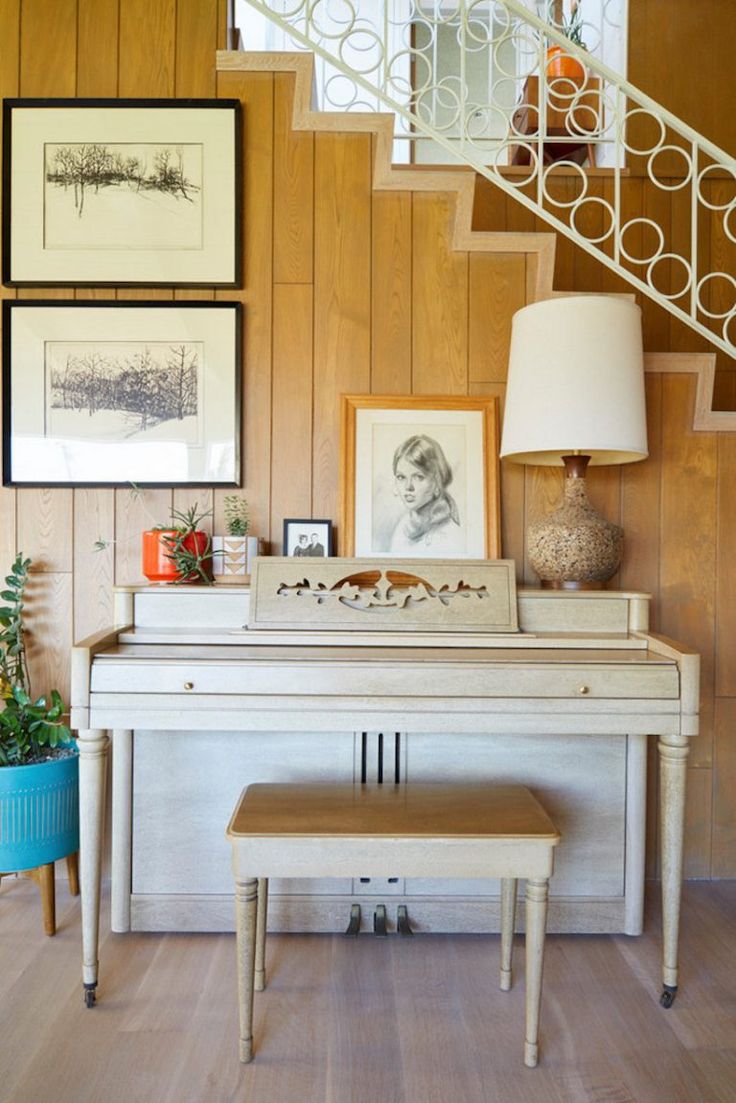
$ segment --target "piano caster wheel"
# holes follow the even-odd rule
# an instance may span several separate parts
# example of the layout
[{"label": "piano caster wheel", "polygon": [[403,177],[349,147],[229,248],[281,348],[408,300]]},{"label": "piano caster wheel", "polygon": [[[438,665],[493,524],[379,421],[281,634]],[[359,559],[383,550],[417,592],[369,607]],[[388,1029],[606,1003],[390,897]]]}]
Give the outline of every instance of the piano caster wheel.
[{"label": "piano caster wheel", "polygon": [[84,995],[85,1005],[88,1009],[94,1007],[96,1002],[96,984],[90,984],[92,985],[84,984]]},{"label": "piano caster wheel", "polygon": [[677,986],[665,985],[663,987],[663,991],[660,997],[660,1005],[664,1008],[668,1009],[673,1005],[677,990]]}]

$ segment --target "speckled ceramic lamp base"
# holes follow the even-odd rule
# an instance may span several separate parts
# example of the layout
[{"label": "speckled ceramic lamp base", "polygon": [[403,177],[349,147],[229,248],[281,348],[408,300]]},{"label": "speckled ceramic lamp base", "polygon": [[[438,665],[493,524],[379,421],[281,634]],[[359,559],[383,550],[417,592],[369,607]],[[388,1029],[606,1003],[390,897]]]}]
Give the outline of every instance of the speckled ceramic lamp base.
[{"label": "speckled ceramic lamp base", "polygon": [[528,548],[530,564],[539,577],[542,587],[566,589],[597,589],[615,574],[621,560],[623,545],[623,530],[603,517],[588,501],[585,480],[585,472],[589,456],[562,456],[565,465],[566,475],[563,506],[529,527]]}]

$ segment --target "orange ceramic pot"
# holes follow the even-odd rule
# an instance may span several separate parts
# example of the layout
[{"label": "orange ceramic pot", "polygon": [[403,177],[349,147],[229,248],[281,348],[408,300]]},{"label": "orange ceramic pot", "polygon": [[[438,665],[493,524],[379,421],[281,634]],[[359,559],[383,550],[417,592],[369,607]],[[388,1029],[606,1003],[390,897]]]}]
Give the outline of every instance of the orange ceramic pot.
[{"label": "orange ceramic pot", "polygon": [[547,50],[546,74],[548,79],[565,78],[581,81],[585,78],[585,67],[575,58],[566,53],[560,45],[552,45]]},{"label": "orange ceramic pot", "polygon": [[[152,582],[168,583],[179,581],[201,581],[199,575],[193,574],[186,579],[181,576],[171,558],[171,541],[177,537],[177,530],[150,530],[142,533],[142,572]],[[210,536],[201,530],[186,535],[183,540],[183,545],[187,550],[200,555],[207,551],[210,544]],[[208,558],[202,561],[203,570],[210,578],[212,574],[212,559]]]}]

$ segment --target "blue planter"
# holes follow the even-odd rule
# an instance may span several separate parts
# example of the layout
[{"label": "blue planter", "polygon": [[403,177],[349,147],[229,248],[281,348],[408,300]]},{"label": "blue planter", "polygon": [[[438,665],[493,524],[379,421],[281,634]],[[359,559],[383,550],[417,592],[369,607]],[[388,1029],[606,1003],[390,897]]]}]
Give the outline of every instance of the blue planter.
[{"label": "blue planter", "polygon": [[57,860],[79,849],[78,758],[76,754],[36,764],[0,768],[0,873],[31,869]]}]

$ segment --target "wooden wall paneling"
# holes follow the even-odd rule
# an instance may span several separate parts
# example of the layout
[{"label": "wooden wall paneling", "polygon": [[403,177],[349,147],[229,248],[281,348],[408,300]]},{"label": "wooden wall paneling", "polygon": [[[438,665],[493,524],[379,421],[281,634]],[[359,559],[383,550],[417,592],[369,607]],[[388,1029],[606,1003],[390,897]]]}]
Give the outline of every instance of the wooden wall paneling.
[{"label": "wooden wall paneling", "polygon": [[691,375],[662,374],[662,494],[661,505],[660,630],[693,648],[701,654],[701,735],[692,741],[690,757],[692,766],[709,765],[711,760],[715,625],[717,506],[716,484],[717,468],[716,434],[691,430],[696,382]]},{"label": "wooden wall paneling", "polygon": [[[501,491],[501,558],[509,558],[515,560],[517,580],[520,584],[523,580],[525,536],[525,513],[524,506],[525,484],[525,469],[523,465],[509,462],[504,462],[499,464]],[[469,395],[498,396],[500,409],[499,431],[503,423],[503,410],[506,392],[506,383],[470,382]]]},{"label": "wooden wall paneling", "polygon": [[[692,244],[690,190],[686,188],[670,192],[671,208],[671,223],[670,248],[687,259],[691,256]],[[673,351],[692,351],[709,350],[707,339],[701,336],[687,324],[670,315],[670,335],[668,348]],[[710,233],[708,211],[700,213],[697,231],[698,275],[709,272],[710,254]],[[662,267],[669,270],[668,280],[664,283],[660,282],[656,269],[654,279],[655,287],[669,286],[671,294],[677,294],[685,286],[686,274],[682,262],[673,260],[664,263]],[[685,311],[689,311],[690,301],[689,292],[683,296],[672,300]]]},{"label": "wooden wall paneling", "polygon": [[318,515],[312,513],[312,415],[314,395],[313,390],[313,287],[308,284],[276,284],[274,288],[273,319],[273,376],[271,529],[273,554],[285,554],[280,549],[284,518],[305,518]]},{"label": "wooden wall paneling", "polygon": [[481,231],[501,231],[505,230],[506,214],[506,193],[487,178],[476,174],[476,180],[472,221],[472,228]]},{"label": "wooden wall paneling", "polygon": [[[550,225],[540,219],[530,210],[524,206],[508,192],[505,196],[506,218],[505,229],[509,232],[518,233],[555,232]],[[537,254],[528,254],[527,259],[527,301],[532,302],[535,296],[539,260]],[[519,186],[517,191],[532,194],[531,185],[525,187]]]},{"label": "wooden wall paneling", "polygon": [[51,5],[44,0],[23,0],[22,7],[20,73],[20,94],[24,96],[47,97],[74,96],[76,91],[77,43],[77,0],[57,0]]},{"label": "wooden wall paneling", "polygon": [[[110,489],[78,488],[74,494],[73,625],[73,640],[79,640],[105,628],[113,623],[113,593],[115,558],[115,491]],[[105,544],[104,548],[96,546],[98,541]]]},{"label": "wooden wall paneling", "polygon": [[526,258],[524,254],[491,254],[479,252],[469,254],[469,382],[504,382],[507,378],[512,315],[526,304]]},{"label": "wooden wall paneling", "polygon": [[212,2],[204,3],[200,0],[177,0],[175,34],[175,93],[177,97],[212,98],[216,95],[215,51],[218,45],[218,13],[217,4]]},{"label": "wooden wall paneling", "polygon": [[172,97],[175,91],[175,48],[177,0],[120,0],[119,38],[120,42],[120,70],[119,93],[120,97]]},{"label": "wooden wall paneling", "polygon": [[[62,0],[50,7],[41,0],[25,0],[22,7],[20,54],[19,92],[23,96],[75,96],[76,86],[77,41],[76,35],[77,15],[76,0]],[[72,572],[72,490],[56,488],[28,488],[17,491],[17,539],[19,548],[33,560],[33,571]],[[18,293],[18,298],[73,298],[72,290],[48,290],[30,289]]]},{"label": "wooden wall paneling", "polygon": [[716,698],[714,734],[714,760],[712,861],[710,875],[715,878],[736,878],[736,817],[734,813],[734,794],[736,790],[736,741],[733,736],[736,729],[736,700],[732,697]]},{"label": "wooden wall paneling", "polygon": [[621,586],[625,589],[640,590],[652,594],[650,613],[652,626],[657,624],[661,535],[660,529],[662,461],[661,453],[662,417],[662,378],[660,374],[649,373],[645,376],[648,444],[649,457],[644,461],[622,465],[622,523],[625,535],[624,553],[620,575]]},{"label": "wooden wall paneling", "polygon": [[711,869],[712,825],[712,790],[713,772],[711,768],[702,767],[687,769],[687,795],[685,817],[683,876],[687,878],[709,878]]},{"label": "wooden wall paneling", "polygon": [[77,97],[115,97],[118,93],[119,9],[121,0],[77,0],[78,11],[77,20]]},{"label": "wooden wall paneling", "polygon": [[736,409],[736,370],[715,371],[712,409],[718,411],[731,411]]},{"label": "wooden wall paneling", "polygon": [[717,696],[736,697],[736,504],[734,493],[736,486],[736,433],[723,433],[718,436],[717,448],[718,452],[717,512],[718,516],[717,549],[716,631],[716,653],[715,692]]},{"label": "wooden wall paneling", "polygon": [[132,585],[146,582],[141,567],[141,533],[157,525],[169,523],[172,503],[172,492],[167,489],[130,489],[121,488],[114,491],[115,505],[114,582],[118,585]]},{"label": "wooden wall paneling", "polygon": [[314,225],[314,132],[294,131],[291,126],[295,77],[294,73],[276,73],[274,77],[274,195],[273,258],[275,283],[313,283]]},{"label": "wooden wall paneling", "polygon": [[[268,72],[248,73],[218,73],[218,97],[240,99],[243,105],[243,153],[244,289],[231,291],[218,291],[217,298],[244,302],[243,364],[241,454],[243,492],[251,507],[251,534],[270,539],[271,392],[272,378],[273,187],[274,107],[274,75]],[[225,491],[215,491],[215,521],[218,526]]]},{"label": "wooden wall paneling", "polygon": [[233,6],[234,0],[216,0],[217,8],[217,37],[218,49],[237,48],[229,42],[229,34],[233,14]]},{"label": "wooden wall paneling", "polygon": [[68,703],[70,672],[70,654],[73,630],[73,581],[71,573],[37,574],[31,576],[27,591],[26,616],[28,633],[27,640],[27,652],[33,697],[47,693],[53,688],[57,689]]},{"label": "wooden wall paneling", "polygon": [[337,518],[338,514],[340,395],[346,393],[365,393],[370,389],[371,139],[367,134],[320,133],[315,137],[315,196],[314,387],[315,399],[313,453],[314,457],[312,510],[315,517]]},{"label": "wooden wall paneling", "polygon": [[412,197],[410,192],[375,191],[372,198],[371,321],[371,391],[377,394],[410,394],[412,383]]},{"label": "wooden wall paneling", "polygon": [[[0,97],[10,97],[18,95],[20,56],[20,0],[0,0],[0,41],[2,52],[0,64]],[[16,491],[10,488],[0,488],[0,577],[4,578],[15,554],[16,546]],[[15,298],[15,293],[13,289],[1,288],[0,298]],[[2,128],[2,120],[0,112],[0,133]]]},{"label": "wooden wall paneling", "polygon": [[452,250],[450,217],[453,213],[454,198],[440,193],[413,193],[412,329],[413,367],[412,391],[416,394],[467,394],[468,384],[468,253]]},{"label": "wooden wall paneling", "polygon": [[[670,322],[671,316],[666,309],[646,296],[642,299],[644,348],[648,351],[657,351],[669,349]],[[643,180],[643,203],[640,216],[650,220],[662,227],[664,234],[664,251],[671,249],[671,193],[657,188],[648,180]],[[627,250],[634,256],[651,257],[656,249],[657,239],[654,230],[647,226],[640,224],[638,245],[640,251],[635,253],[633,247]],[[669,262],[662,262],[663,286],[668,286],[669,270],[667,266]],[[646,265],[638,265],[634,269],[641,279],[646,280]]]},{"label": "wooden wall paneling", "polygon": [[[565,291],[575,290],[573,261],[574,247],[570,239],[558,231],[554,230],[550,224],[541,219],[537,219],[537,232],[556,232],[555,267],[553,285],[556,290]],[[569,203],[574,196],[575,178],[552,174],[547,179],[546,185],[550,198],[545,205],[549,210],[564,221],[566,208],[554,206],[555,203]]]},{"label": "wooden wall paneling", "polygon": [[[593,241],[604,233],[606,224],[603,209],[598,201],[596,184],[600,184],[600,178],[592,178],[588,196],[582,201],[575,214],[574,227],[584,238]],[[587,292],[604,292],[604,265],[584,249],[578,246],[574,248],[573,265],[573,280],[576,291]]]}]

